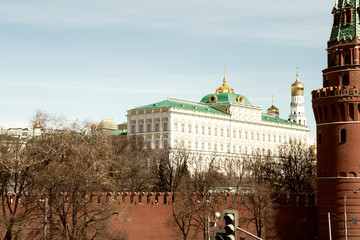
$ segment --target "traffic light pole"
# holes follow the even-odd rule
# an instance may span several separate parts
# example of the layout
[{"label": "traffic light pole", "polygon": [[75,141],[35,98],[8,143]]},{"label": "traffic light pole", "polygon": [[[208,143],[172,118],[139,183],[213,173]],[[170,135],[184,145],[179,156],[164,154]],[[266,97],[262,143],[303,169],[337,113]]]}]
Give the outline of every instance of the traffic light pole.
[{"label": "traffic light pole", "polygon": [[237,227],[237,229],[243,232],[248,235],[253,237],[254,238],[259,240],[263,240],[263,239],[256,236],[257,235],[251,234],[252,233],[245,231],[247,230],[242,229],[239,227]]}]

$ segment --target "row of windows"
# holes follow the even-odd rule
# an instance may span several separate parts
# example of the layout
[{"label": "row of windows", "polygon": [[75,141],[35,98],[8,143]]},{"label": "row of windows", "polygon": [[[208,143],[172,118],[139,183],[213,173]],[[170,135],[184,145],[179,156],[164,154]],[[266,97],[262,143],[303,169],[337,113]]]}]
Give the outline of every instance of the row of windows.
[{"label": "row of windows", "polygon": [[[342,24],[344,24],[344,25],[353,23],[353,20],[354,10],[351,6],[347,6],[343,11],[340,11],[334,12],[334,26],[336,26],[340,24],[340,21],[342,15]],[[359,9],[356,10],[359,12]]]},{"label": "row of windows", "polygon": [[155,138],[154,142],[154,146],[152,143],[151,137],[150,139],[149,137],[146,141],[146,145],[148,149],[161,149],[159,148],[167,149],[169,147],[168,143],[168,139],[166,138],[162,139],[162,146],[160,146],[161,142],[159,138]]},{"label": "row of windows", "polygon": [[[145,123],[139,123],[138,125],[138,129],[136,129],[136,124],[131,124],[131,133],[136,133],[153,132],[168,131],[168,124],[167,122],[163,122],[161,126],[160,122],[155,122],[153,125],[153,123],[149,121],[144,124]],[[162,129],[159,128],[162,126]]]},{"label": "row of windows", "polygon": [[[294,142],[300,142],[305,141],[305,139],[297,138],[292,138],[288,136],[279,135],[271,134],[266,134],[264,133],[262,134],[250,131],[237,130],[233,130],[232,138],[233,136],[233,138],[253,140],[262,141],[269,141],[283,143],[288,142],[291,140]],[[195,134],[212,135],[214,132],[214,136],[226,137],[230,137],[230,130],[228,129],[224,129],[220,128],[219,131],[217,127],[216,128],[215,126],[213,130],[211,126],[206,127],[202,125],[200,129],[198,125],[195,125]],[[192,125],[189,125],[181,124],[181,132],[188,133],[192,133]],[[178,124],[174,122],[174,130],[178,132]],[[201,128],[201,133],[200,131]]]},{"label": "row of windows", "polygon": [[185,142],[181,141],[180,145],[178,140],[174,140],[174,147],[182,147],[193,150],[204,150],[211,151],[228,152],[246,154],[260,154],[264,155],[271,154],[275,153],[276,155],[278,153],[277,149],[271,148],[266,148],[252,147],[246,146],[242,144],[238,145],[235,144],[231,146],[230,144],[217,143],[205,142],[189,141]]}]

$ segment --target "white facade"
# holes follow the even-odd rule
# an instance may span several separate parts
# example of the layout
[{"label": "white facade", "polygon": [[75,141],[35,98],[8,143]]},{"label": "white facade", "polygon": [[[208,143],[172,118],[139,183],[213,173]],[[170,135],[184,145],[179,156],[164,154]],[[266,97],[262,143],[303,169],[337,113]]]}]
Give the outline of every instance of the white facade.
[{"label": "white facade", "polygon": [[260,154],[264,155],[271,154],[277,156],[279,146],[290,143],[308,145],[309,130],[306,126],[263,113],[260,107],[254,106],[240,98],[241,101],[222,101],[221,98],[227,94],[227,97],[242,97],[242,95],[227,93],[211,95],[212,101],[216,95],[216,103],[198,103],[175,99],[170,99],[160,102],[129,110],[127,115],[128,123],[128,136],[142,136],[151,149],[174,148],[183,148],[190,152],[193,167],[206,168],[210,161],[215,158],[217,166],[224,166],[230,161],[237,159],[243,160],[250,155]]}]

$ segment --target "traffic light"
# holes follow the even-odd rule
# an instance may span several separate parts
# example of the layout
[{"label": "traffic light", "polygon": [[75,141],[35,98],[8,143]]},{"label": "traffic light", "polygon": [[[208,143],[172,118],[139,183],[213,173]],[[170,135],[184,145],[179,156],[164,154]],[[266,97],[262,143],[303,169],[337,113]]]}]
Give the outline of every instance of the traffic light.
[{"label": "traffic light", "polygon": [[226,240],[236,240],[236,229],[238,226],[238,211],[236,210],[229,210],[225,209],[223,210],[224,218],[224,228],[226,235]]},{"label": "traffic light", "polygon": [[226,239],[225,230],[214,230],[214,232],[215,240],[224,240]]},{"label": "traffic light", "polygon": [[232,210],[224,209],[223,212],[223,223],[224,229],[220,230],[215,230],[215,240],[236,240],[236,232],[238,225],[238,211],[236,210]]}]

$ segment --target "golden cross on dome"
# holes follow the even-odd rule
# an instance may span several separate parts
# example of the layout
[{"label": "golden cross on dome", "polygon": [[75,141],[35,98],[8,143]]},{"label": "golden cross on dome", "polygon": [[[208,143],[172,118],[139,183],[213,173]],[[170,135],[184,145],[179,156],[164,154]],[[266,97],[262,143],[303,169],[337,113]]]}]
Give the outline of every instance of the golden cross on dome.
[{"label": "golden cross on dome", "polygon": [[226,83],[226,51],[224,48],[224,83]]},{"label": "golden cross on dome", "polygon": [[296,67],[296,81],[299,81],[299,72],[298,74],[300,67]]}]

